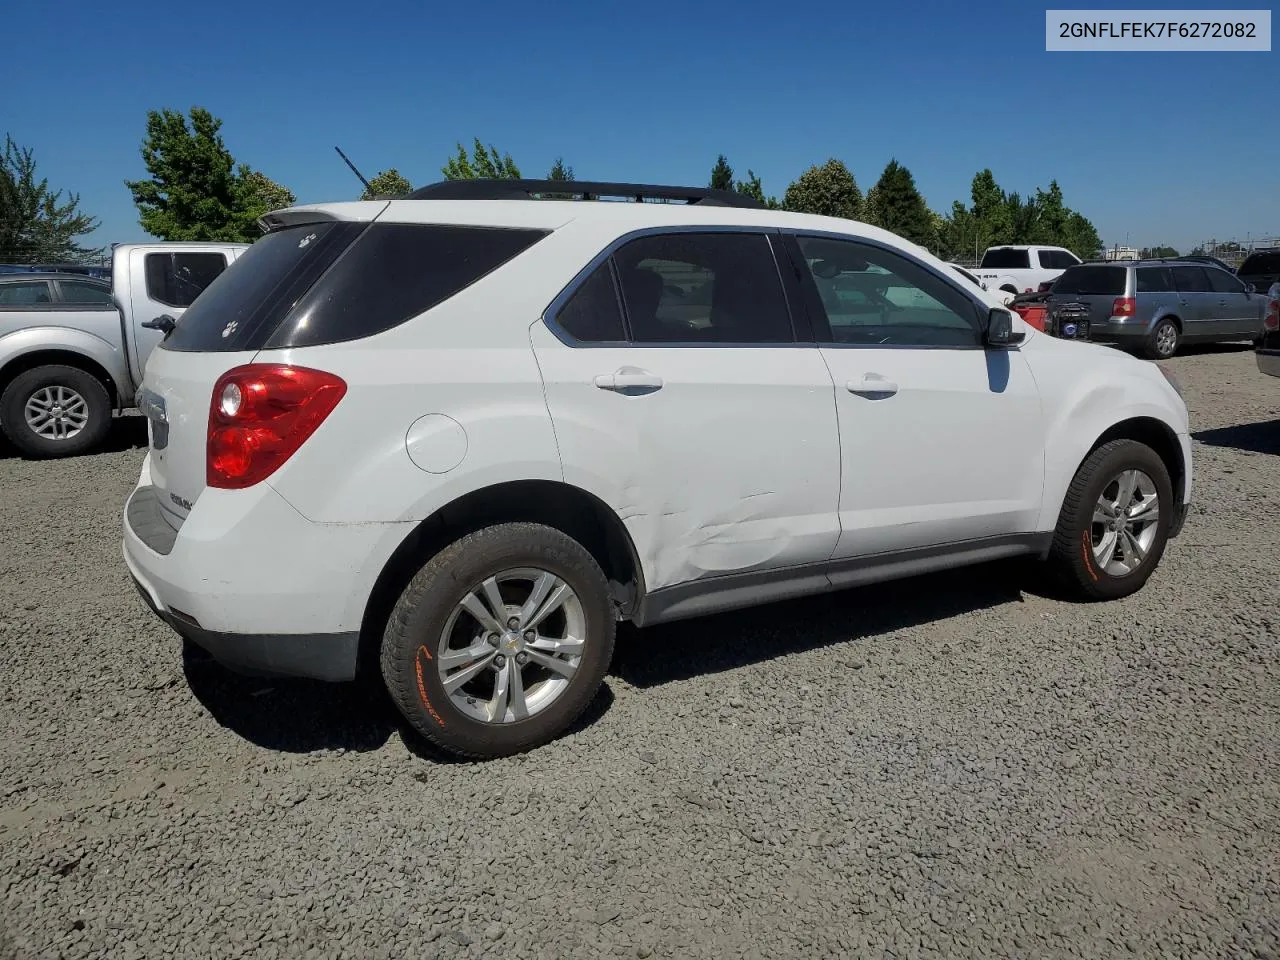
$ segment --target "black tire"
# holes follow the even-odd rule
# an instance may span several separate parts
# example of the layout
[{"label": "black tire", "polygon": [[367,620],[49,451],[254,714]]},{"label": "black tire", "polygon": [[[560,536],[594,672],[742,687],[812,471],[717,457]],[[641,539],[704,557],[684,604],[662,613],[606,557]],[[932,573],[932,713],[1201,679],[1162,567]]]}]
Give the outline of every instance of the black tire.
[{"label": "black tire", "polygon": [[[1174,504],[1174,493],[1166,465],[1153,449],[1136,441],[1122,439],[1105,443],[1088,456],[1078,470],[1066,494],[1048,558],[1049,568],[1059,583],[1073,598],[1083,600],[1112,600],[1130,595],[1141,589],[1159,564],[1166,546]],[[1140,469],[1153,481],[1160,506],[1154,537],[1145,557],[1131,573],[1117,576],[1100,567],[1093,554],[1093,519],[1095,504],[1121,471]]]},{"label": "black tire", "polygon": [[[110,430],[112,415],[111,399],[107,389],[98,378],[79,368],[66,365],[48,365],[34,368],[17,375],[0,394],[0,428],[12,444],[27,457],[44,459],[78,455],[95,449],[104,442]],[[44,389],[62,387],[73,391],[83,399],[87,408],[87,421],[75,435],[62,439],[55,439],[38,434],[27,422],[25,412],[28,400]]]},{"label": "black tire", "polygon": [[[553,528],[533,523],[505,523],[481,529],[450,544],[426,563],[407,586],[391,613],[381,645],[381,673],[391,698],[410,725],[431,743],[453,754],[472,759],[485,759],[525,752],[557,738],[576,721],[598,692],[612,657],[617,620],[605,576],[591,554],[573,539]],[[567,583],[581,603],[586,628],[585,645],[577,670],[557,698],[529,717],[505,723],[492,723],[466,715],[446,691],[433,657],[454,607],[487,578],[505,570],[530,567],[548,571]]]},{"label": "black tire", "polygon": [[[1180,333],[1177,323],[1167,318],[1160,321],[1148,337],[1144,345],[1144,354],[1148,359],[1157,360],[1169,359],[1175,355],[1180,345]],[[1171,346],[1165,353],[1160,346],[1162,335],[1171,336]]]}]

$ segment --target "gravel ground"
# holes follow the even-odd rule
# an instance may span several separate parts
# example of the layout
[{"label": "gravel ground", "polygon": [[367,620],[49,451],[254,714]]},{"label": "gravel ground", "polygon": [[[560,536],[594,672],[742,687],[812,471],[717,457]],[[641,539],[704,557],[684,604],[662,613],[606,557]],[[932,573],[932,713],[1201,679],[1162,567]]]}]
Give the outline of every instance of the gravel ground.
[{"label": "gravel ground", "polygon": [[244,680],[207,663],[182,663],[178,640],[148,614],[128,583],[119,552],[119,512],[144,455],[136,418],[118,422],[113,453],[37,464],[0,452],[0,798],[0,957],[659,957],[1280,956],[1280,594],[1280,382],[1258,375],[1251,353],[1224,347],[1175,359],[1196,430],[1197,506],[1155,577],[1138,596],[1112,605],[1072,606],[1015,589],[999,566],[623,634],[606,693],[573,735],[526,757],[474,765],[440,761],[403,733],[383,699],[360,688]]}]

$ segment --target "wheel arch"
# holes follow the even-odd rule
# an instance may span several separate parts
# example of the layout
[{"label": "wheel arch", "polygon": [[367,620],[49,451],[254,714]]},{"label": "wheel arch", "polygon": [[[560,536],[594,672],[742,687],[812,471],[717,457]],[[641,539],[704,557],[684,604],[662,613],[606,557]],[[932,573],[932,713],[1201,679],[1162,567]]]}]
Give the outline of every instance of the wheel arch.
[{"label": "wheel arch", "polygon": [[1129,439],[1143,444],[1154,450],[1168,469],[1175,496],[1180,498],[1185,495],[1186,465],[1181,445],[1175,432],[1169,425],[1154,417],[1136,416],[1114,424],[1100,435],[1085,454],[1085,459],[1103,445],[1116,439]]},{"label": "wheel arch", "polygon": [[528,522],[545,524],[577,540],[597,560],[609,581],[620,616],[629,615],[645,592],[643,568],[629,532],[616,512],[596,496],[567,482],[544,480],[522,480],[490,485],[468,493],[442,507],[417,524],[391,555],[375,580],[360,623],[359,669],[376,677],[382,636],[391,612],[401,593],[424,563],[450,543],[478,529],[503,522]]},{"label": "wheel arch", "polygon": [[9,359],[0,369],[0,392],[7,388],[14,378],[33,369],[50,365],[75,367],[89,374],[102,383],[110,398],[113,407],[118,408],[120,404],[119,388],[109,371],[98,361],[89,355],[65,348],[49,348],[20,353]]}]

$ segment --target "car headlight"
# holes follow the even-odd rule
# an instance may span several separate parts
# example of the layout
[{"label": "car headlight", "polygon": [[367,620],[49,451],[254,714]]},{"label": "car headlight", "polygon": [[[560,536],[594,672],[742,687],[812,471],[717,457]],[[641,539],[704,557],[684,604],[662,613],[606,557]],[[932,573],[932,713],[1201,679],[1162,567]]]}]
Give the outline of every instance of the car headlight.
[{"label": "car headlight", "polygon": [[1156,363],[1157,367],[1181,399],[1186,400],[1180,383],[1172,372],[1166,366]]}]

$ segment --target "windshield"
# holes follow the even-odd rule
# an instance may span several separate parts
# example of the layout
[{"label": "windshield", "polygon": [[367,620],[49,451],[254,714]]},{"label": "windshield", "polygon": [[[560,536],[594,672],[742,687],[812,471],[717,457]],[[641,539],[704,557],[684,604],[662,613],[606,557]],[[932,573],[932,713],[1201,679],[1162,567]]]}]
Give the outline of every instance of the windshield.
[{"label": "windshield", "polygon": [[1126,267],[1086,266],[1070,267],[1058,278],[1053,287],[1053,294],[1120,296],[1124,294]]},{"label": "windshield", "polygon": [[992,248],[985,251],[980,268],[1015,269],[1028,268],[1030,264],[1028,251],[1024,249],[1002,248]]}]

